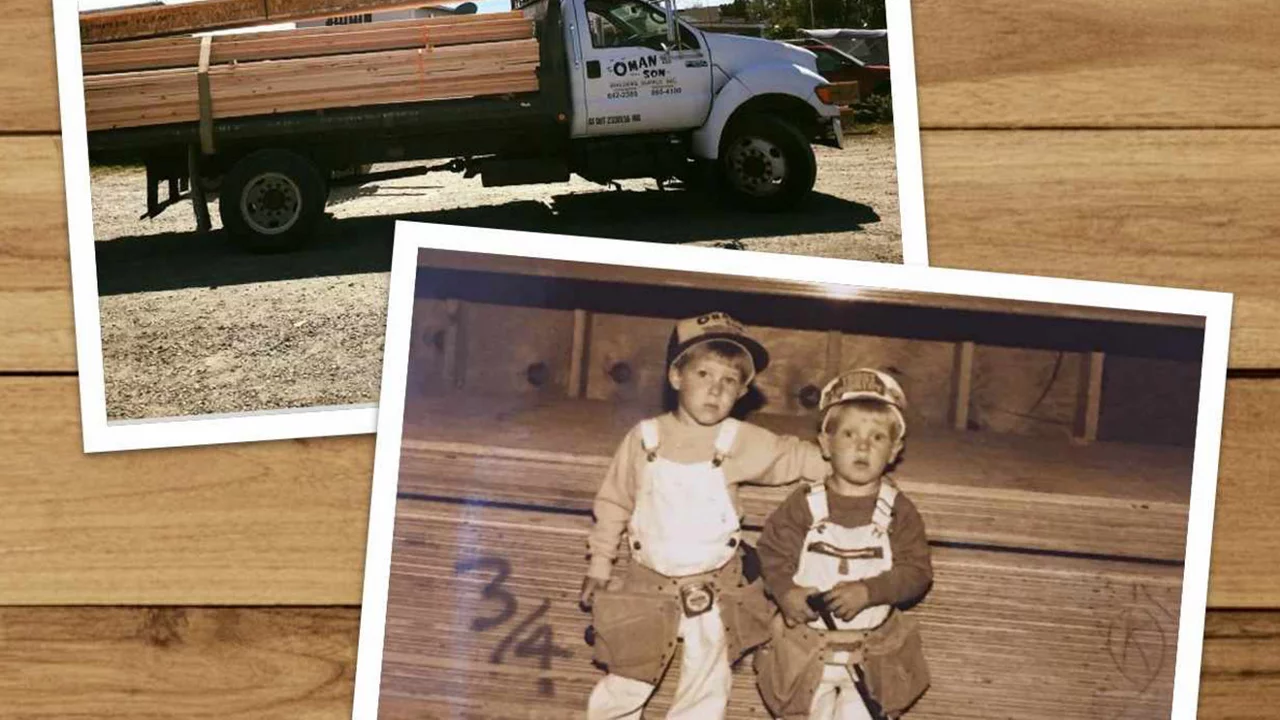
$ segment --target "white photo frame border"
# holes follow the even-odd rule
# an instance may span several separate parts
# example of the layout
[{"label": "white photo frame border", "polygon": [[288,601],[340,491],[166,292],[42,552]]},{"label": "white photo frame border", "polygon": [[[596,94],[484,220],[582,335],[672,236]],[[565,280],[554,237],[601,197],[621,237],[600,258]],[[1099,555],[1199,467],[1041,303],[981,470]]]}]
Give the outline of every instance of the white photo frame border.
[{"label": "white photo frame border", "polygon": [[[105,381],[89,169],[79,24],[78,0],[51,0],[53,7],[64,171],[83,447],[85,453],[375,433],[377,426],[377,405],[372,403],[349,405],[111,421],[107,419]],[[913,44],[909,0],[885,0],[889,39],[896,171],[904,264],[924,264],[928,262]]]},{"label": "white photo frame border", "polygon": [[1205,322],[1175,669],[1171,720],[1193,720],[1196,716],[1202,652],[1233,296],[1226,293],[913,266],[738,251],[726,256],[716,249],[612,240],[494,230],[465,230],[449,226],[397,221],[395,234],[381,390],[381,413],[378,422],[352,720],[375,720],[379,701],[408,364],[419,250],[430,249],[606,265],[634,266],[678,272],[714,267],[717,274],[957,295],[1203,317]]}]

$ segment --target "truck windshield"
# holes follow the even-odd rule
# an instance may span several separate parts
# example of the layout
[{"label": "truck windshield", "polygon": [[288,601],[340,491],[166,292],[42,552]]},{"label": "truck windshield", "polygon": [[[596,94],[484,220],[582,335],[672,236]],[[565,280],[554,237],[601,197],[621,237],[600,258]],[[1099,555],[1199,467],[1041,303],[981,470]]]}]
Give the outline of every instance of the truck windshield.
[{"label": "truck windshield", "polygon": [[[600,48],[628,46],[640,46],[661,50],[667,38],[666,13],[660,9],[639,0],[586,0],[585,4],[593,47]],[[698,48],[698,43],[692,34],[683,26],[679,28],[680,48]]]}]

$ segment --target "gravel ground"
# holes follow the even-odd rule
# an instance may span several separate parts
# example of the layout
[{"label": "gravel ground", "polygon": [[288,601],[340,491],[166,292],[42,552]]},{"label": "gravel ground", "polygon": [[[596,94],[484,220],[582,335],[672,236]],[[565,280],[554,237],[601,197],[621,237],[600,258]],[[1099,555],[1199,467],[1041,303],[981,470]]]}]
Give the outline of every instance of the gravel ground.
[{"label": "gravel ground", "polygon": [[[152,221],[136,219],[145,206],[145,182],[140,168],[93,168],[92,183],[108,418],[118,420],[345,404],[377,401],[392,229],[394,219],[733,248],[900,263],[902,255],[892,134],[888,131],[847,137],[844,151],[816,147],[819,169],[815,194],[801,211],[776,215],[759,215],[711,204],[704,195],[673,189],[659,192],[653,181],[625,181],[620,192],[575,179],[567,184],[484,189],[478,180],[442,172],[355,188],[334,188],[328,205],[332,219],[322,222],[314,244],[301,252],[275,256],[248,256],[231,247],[221,232],[196,236],[190,204],[183,202]],[[214,229],[221,227],[213,203]]]}]

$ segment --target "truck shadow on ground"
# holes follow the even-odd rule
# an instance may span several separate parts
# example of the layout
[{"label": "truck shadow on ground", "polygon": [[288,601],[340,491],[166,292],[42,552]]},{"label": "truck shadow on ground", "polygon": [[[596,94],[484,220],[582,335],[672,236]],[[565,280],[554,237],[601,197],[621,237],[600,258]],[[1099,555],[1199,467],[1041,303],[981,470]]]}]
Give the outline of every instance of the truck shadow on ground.
[{"label": "truck shadow on ground", "polygon": [[528,199],[495,205],[373,217],[327,218],[319,224],[314,241],[300,251],[271,255],[253,255],[235,247],[221,230],[204,236],[191,232],[126,237],[96,244],[99,295],[109,295],[389,271],[395,220],[403,220],[441,224],[669,243],[722,242],[731,247],[738,241],[758,237],[855,232],[881,219],[870,206],[828,195],[814,194],[797,210],[774,214],[757,213],[720,204],[701,193],[672,190],[626,191],[566,194],[555,197],[550,205]]}]

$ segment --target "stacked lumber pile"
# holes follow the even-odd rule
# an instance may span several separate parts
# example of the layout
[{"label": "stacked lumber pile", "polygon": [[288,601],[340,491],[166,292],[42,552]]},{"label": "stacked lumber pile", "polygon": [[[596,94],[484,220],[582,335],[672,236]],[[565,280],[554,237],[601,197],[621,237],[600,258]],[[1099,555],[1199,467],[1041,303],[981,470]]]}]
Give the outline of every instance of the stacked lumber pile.
[{"label": "stacked lumber pile", "polygon": [[[604,674],[593,663],[584,635],[591,618],[577,606],[589,516],[453,504],[401,496],[396,512],[379,712],[382,717],[559,718],[580,716],[594,682]],[[1084,720],[1099,718],[1167,718],[1170,712],[1182,568],[1047,556],[1035,557],[968,549],[934,548],[935,587],[912,613],[920,622],[934,684],[907,717],[919,720],[1010,718]],[[757,694],[749,659],[736,668],[728,717],[737,720],[768,717]],[[660,718],[671,700],[679,670],[678,658],[645,715]]]},{"label": "stacked lumber pile", "polygon": [[[488,15],[437,18],[211,37],[207,73],[211,119],[332,108],[535,91],[539,44],[533,38],[533,22],[514,12]],[[88,45],[83,48],[87,129],[95,130],[197,121],[202,115],[199,89],[201,38],[182,37],[135,40]]]},{"label": "stacked lumber pile", "polygon": [[97,43],[193,32],[217,30],[323,18],[376,10],[380,11],[431,6],[431,2],[397,0],[203,0],[196,2],[173,5],[157,5],[108,9],[82,12],[80,16],[81,39],[83,44]]}]

